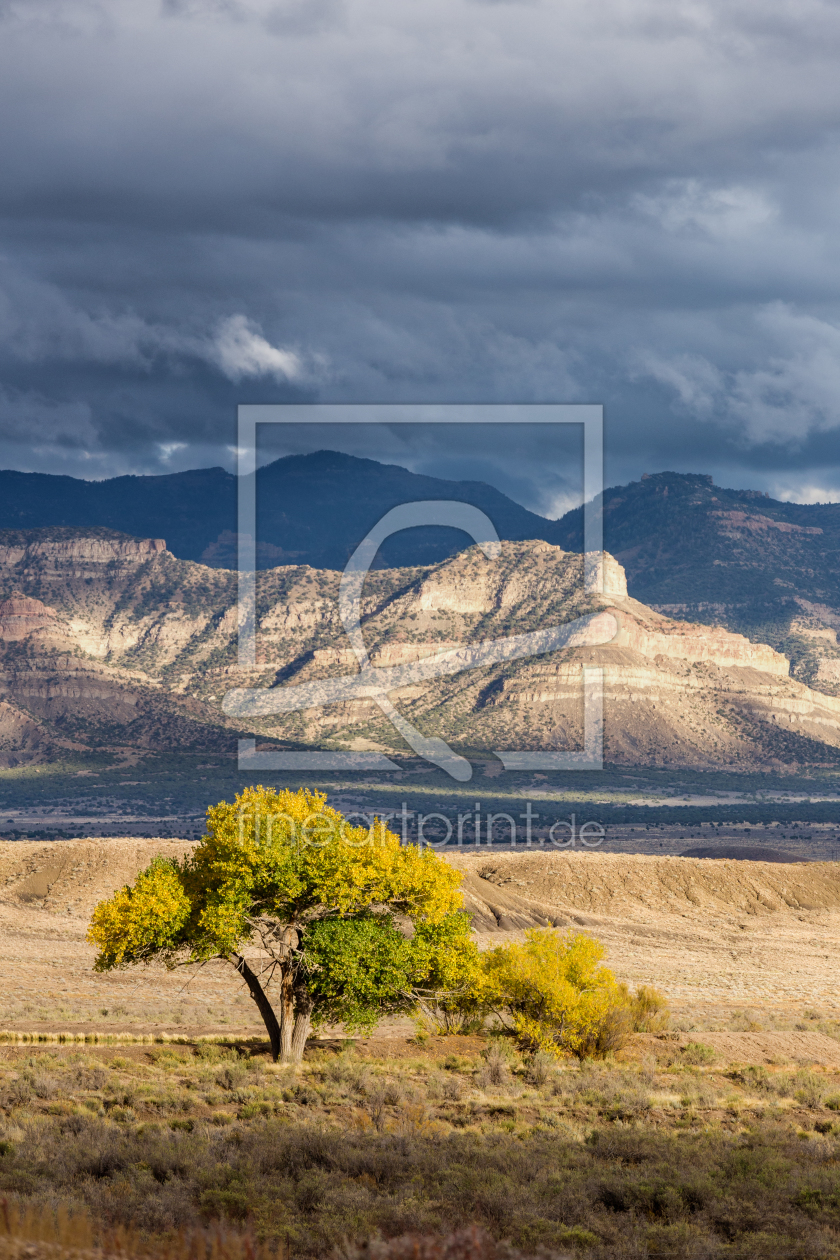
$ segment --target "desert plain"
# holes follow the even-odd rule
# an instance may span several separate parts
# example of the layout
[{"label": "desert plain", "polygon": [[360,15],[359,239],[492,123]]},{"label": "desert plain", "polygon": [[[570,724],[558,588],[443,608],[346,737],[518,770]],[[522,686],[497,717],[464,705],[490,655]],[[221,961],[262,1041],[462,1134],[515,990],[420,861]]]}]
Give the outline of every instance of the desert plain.
[{"label": "desert plain", "polygon": [[[607,961],[619,978],[632,986],[651,983],[667,997],[672,1013],[672,1034],[686,1040],[699,1035],[732,1059],[762,1062],[790,1059],[840,1065],[840,1042],[824,1030],[840,1029],[837,959],[840,946],[840,865],[831,862],[785,863],[604,853],[515,852],[501,849],[454,853],[449,859],[462,870],[465,902],[482,948],[520,937],[528,927],[547,925],[593,934],[607,947]],[[219,962],[169,972],[157,965],[98,975],[93,969],[94,951],[84,937],[95,904],[127,882],[158,853],[182,856],[193,846],[189,840],[116,838],[5,843],[0,848],[0,1032],[57,1034],[63,1032],[135,1035],[258,1035],[264,1030],[247,992],[227,964]],[[378,1035],[412,1037],[410,1021],[386,1021]]]},{"label": "desert plain", "polygon": [[605,944],[608,963],[627,985],[653,984],[670,1003],[670,1023],[633,1034],[626,1045],[596,1063],[532,1053],[488,1028],[449,1035],[406,1019],[385,1020],[367,1036],[349,1036],[343,1027],[319,1028],[298,1067],[271,1063],[262,1025],[230,965],[220,962],[168,972],[156,966],[98,975],[85,933],[92,908],[160,854],[183,855],[192,841],[116,837],[0,844],[0,1255],[5,1260],[96,1260],[129,1256],[157,1260],[518,1260],[756,1260],[830,1260],[840,1254],[837,1214],[840,1201],[840,1011],[833,970],[840,933],[840,865],[830,862],[767,862],[611,853],[469,850],[447,855],[462,870],[464,896],[481,948],[512,940],[536,926],[590,933]]}]

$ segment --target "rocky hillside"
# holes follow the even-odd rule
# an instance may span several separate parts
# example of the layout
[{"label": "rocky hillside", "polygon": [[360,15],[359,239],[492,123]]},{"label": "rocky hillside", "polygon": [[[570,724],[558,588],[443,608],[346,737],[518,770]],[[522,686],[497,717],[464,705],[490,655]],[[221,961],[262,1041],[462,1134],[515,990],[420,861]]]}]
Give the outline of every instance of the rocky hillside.
[{"label": "rocky hillside", "polygon": [[[374,666],[388,667],[459,648],[558,626],[590,613],[608,610],[613,641],[597,647],[578,646],[405,684],[390,694],[400,713],[426,734],[440,736],[467,754],[502,749],[580,748],[582,739],[582,667],[591,664],[604,669],[606,760],[625,764],[769,769],[840,762],[840,700],[814,691],[789,676],[789,660],[772,648],[726,630],[675,620],[629,597],[621,565],[606,556],[604,595],[592,599],[582,593],[582,557],[542,542],[506,542],[495,562],[473,547],[435,566],[374,571],[367,579],[362,605],[364,636]],[[258,575],[257,666],[244,672],[237,665],[237,575],[176,558],[157,540],[132,539],[114,532],[0,535],[0,757],[7,764],[54,759],[85,748],[111,749],[128,760],[149,748],[210,748],[235,752],[237,738],[250,732],[289,747],[333,747],[406,751],[400,737],[372,700],[360,698],[244,722],[225,717],[222,705],[226,693],[240,687],[287,687],[356,673],[358,668],[338,614],[338,573],[301,566],[278,567]]]},{"label": "rocky hillside", "polygon": [[[696,1029],[683,1038],[713,1045],[727,1061],[763,1063],[789,1059],[837,1064],[840,1046],[819,1031],[818,1012],[832,1012],[831,1032],[837,1033],[836,959],[840,941],[840,869],[836,863],[805,863],[792,867],[745,861],[718,861],[604,853],[490,852],[446,852],[447,858],[464,873],[464,893],[481,948],[519,937],[525,928],[548,924],[594,934],[607,948],[607,963],[629,985],[654,984],[667,996],[677,1019]],[[24,1030],[146,1033],[197,1032],[251,1035],[262,1031],[251,1002],[212,961],[192,972],[168,973],[161,967],[97,975],[91,971],[94,950],[83,938],[94,904],[128,882],[158,854],[179,858],[192,847],[184,841],[118,838],[0,844],[0,983],[8,1027]],[[774,1031],[760,1032],[762,1007]],[[75,1260],[91,1260],[90,1253],[75,1253]],[[709,1024],[728,1031],[706,1033]]]},{"label": "rocky hillside", "polygon": [[[836,640],[840,622],[840,504],[801,504],[777,502],[757,492],[718,488],[708,476],[660,473],[605,491],[603,498],[605,547],[625,566],[631,595],[669,615],[719,625],[775,647],[791,660],[793,676],[830,695],[840,695],[840,649]],[[582,509],[577,509],[560,520],[558,544],[573,551],[582,547]]]},{"label": "rocky hillside", "polygon": [[[0,767],[67,760],[89,751],[108,751],[130,764],[147,749],[230,750],[242,729],[212,707],[192,697],[176,695],[156,674],[127,658],[121,631],[124,622],[117,611],[121,599],[137,602],[140,576],[164,569],[172,559],[161,539],[137,539],[105,530],[85,533],[58,531],[0,532]],[[126,640],[134,646],[137,633],[130,629]],[[160,621],[162,609],[155,600],[155,618]]]},{"label": "rocky hillside", "polygon": [[[605,545],[625,568],[632,597],[670,616],[722,627],[773,647],[789,659],[794,678],[833,697],[840,694],[840,504],[798,504],[777,502],[758,492],[715,487],[709,476],[661,472],[603,493]],[[394,504],[426,499],[455,500],[475,505],[490,516],[501,538],[514,542],[537,539],[576,553],[582,549],[582,509],[553,522],[530,512],[487,484],[421,476],[399,467],[326,450],[276,460],[257,472],[257,565],[264,569],[291,565],[338,571],[367,531]],[[98,482],[0,470],[0,528],[19,541],[38,527],[50,535],[125,531],[153,541],[165,537],[171,554],[225,571],[237,565],[236,477],[217,467],[153,477],[122,477]],[[385,542],[376,563],[382,567],[428,566],[456,553],[469,539],[457,530],[430,528],[401,531]]]},{"label": "rocky hillside", "polygon": [[547,852],[448,854],[450,862],[462,871],[465,900],[477,932],[512,931],[538,926],[591,926],[598,921],[580,916],[605,916],[646,921],[652,913],[677,915],[705,913],[709,919],[732,913],[753,917],[781,913],[838,909],[840,905],[840,873],[836,863],[806,863],[796,869],[761,861],[704,861],[696,858],[606,854],[589,854]]}]

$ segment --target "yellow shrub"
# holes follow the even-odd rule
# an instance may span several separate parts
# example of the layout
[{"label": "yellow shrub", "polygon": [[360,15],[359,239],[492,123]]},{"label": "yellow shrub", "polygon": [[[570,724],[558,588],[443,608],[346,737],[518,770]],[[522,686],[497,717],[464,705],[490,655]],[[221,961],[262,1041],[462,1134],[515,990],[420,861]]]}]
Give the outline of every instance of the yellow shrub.
[{"label": "yellow shrub", "polygon": [[646,1020],[663,1019],[664,999],[654,990],[644,988],[633,998],[609,969],[601,965],[606,951],[599,941],[576,933],[561,934],[552,929],[534,929],[526,933],[525,943],[500,946],[483,955],[479,987],[485,1005],[508,1020],[524,1045],[559,1055],[569,1053],[581,1058],[601,1056],[620,1047],[633,1029]]},{"label": "yellow shrub", "polygon": [[633,1032],[657,1032],[667,1027],[670,1019],[670,1015],[665,997],[652,986],[640,985],[630,1000],[630,1012]]}]

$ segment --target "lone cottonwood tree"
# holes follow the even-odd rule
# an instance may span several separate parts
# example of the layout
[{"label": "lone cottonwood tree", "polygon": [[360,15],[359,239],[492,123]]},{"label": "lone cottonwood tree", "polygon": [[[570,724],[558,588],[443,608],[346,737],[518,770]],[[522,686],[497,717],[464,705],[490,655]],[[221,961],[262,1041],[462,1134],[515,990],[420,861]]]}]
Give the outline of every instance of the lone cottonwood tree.
[{"label": "lone cottonwood tree", "polygon": [[403,845],[378,819],[371,828],[354,828],[315,791],[281,792],[257,787],[207,810],[207,834],[183,861],[158,856],[135,880],[95,908],[87,937],[100,950],[94,966],[100,971],[159,960],[169,968],[221,958],[231,964],[247,985],[265,1023],[275,1061],[298,1062],[313,1023],[342,1020],[351,1027],[370,1027],[383,1013],[410,1010],[420,999],[463,991],[477,971],[478,959],[468,916],[461,912],[460,874],[434,852]]}]

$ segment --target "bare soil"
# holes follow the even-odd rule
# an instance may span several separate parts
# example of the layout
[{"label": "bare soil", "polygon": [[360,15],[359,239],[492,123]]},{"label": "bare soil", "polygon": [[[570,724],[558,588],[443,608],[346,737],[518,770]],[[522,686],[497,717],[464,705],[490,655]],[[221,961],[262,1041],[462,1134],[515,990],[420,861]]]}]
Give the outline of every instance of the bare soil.
[{"label": "bare soil", "polygon": [[99,975],[92,968],[95,950],[84,940],[90,915],[97,902],[128,882],[159,853],[181,856],[192,846],[185,840],[115,838],[57,842],[9,842],[0,844],[0,1020],[9,1030],[100,1032],[193,1034],[231,1031],[255,1034],[264,1030],[261,1020],[252,1016],[253,1005],[230,967],[222,963],[169,972],[158,966]]}]

